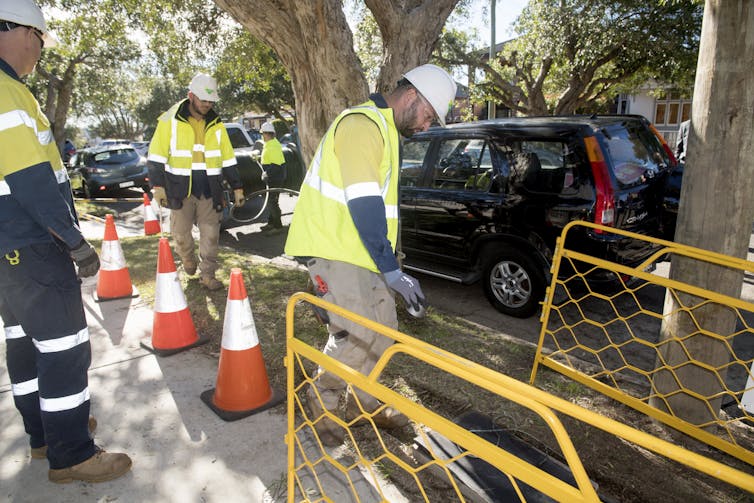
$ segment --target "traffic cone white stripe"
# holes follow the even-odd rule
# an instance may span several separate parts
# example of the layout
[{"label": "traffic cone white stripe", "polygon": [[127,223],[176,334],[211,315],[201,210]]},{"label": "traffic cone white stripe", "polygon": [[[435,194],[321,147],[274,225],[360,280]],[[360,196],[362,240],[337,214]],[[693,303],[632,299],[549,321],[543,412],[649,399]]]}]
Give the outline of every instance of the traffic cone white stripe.
[{"label": "traffic cone white stripe", "polygon": [[157,273],[155,290],[160,295],[156,295],[154,311],[160,313],[169,313],[181,311],[188,308],[187,303],[180,284],[178,274],[176,271],[167,273]]},{"label": "traffic cone white stripe", "polygon": [[146,216],[146,220],[149,221],[157,220],[156,212],[155,211],[153,206],[154,202],[150,200],[150,204],[145,205]]},{"label": "traffic cone white stripe", "polygon": [[227,300],[223,329],[223,334],[221,346],[224,349],[235,351],[247,350],[259,345],[259,341],[249,300],[246,298],[242,300]]},{"label": "traffic cone white stripe", "polygon": [[119,241],[103,241],[101,249],[101,262],[100,269],[107,271],[114,271],[126,268],[126,261]]}]

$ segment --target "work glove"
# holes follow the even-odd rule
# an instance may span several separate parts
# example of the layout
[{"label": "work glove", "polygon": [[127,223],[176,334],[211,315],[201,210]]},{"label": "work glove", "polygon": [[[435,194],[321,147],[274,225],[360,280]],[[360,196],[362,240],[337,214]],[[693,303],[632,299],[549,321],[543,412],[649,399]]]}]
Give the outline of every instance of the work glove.
[{"label": "work glove", "polygon": [[413,316],[420,317],[423,315],[426,304],[426,299],[416,278],[404,273],[397,268],[396,270],[385,273],[384,277],[388,286],[394,291],[402,296],[407,304],[408,310]]},{"label": "work glove", "polygon": [[94,248],[86,240],[82,240],[81,243],[70,251],[71,256],[78,268],[78,276],[81,278],[93,276],[98,272],[100,265],[99,258]]},{"label": "work glove", "polygon": [[153,195],[153,199],[155,199],[160,206],[165,207],[167,206],[167,196],[164,187],[156,186],[152,188]]},{"label": "work glove", "polygon": [[266,182],[268,179],[269,178],[267,172],[265,171],[263,171],[261,175],[261,180],[264,182]]},{"label": "work glove", "polygon": [[241,207],[243,206],[245,202],[245,198],[243,189],[235,189],[234,192],[234,205],[237,207]]}]

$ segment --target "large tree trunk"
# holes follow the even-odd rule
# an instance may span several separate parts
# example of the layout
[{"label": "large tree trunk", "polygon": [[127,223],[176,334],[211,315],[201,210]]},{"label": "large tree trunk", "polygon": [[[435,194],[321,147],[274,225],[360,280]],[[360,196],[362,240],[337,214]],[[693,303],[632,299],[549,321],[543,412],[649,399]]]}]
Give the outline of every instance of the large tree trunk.
[{"label": "large tree trunk", "polygon": [[[754,4],[748,0],[707,0],[704,15],[684,178],[676,237],[677,242],[744,258],[748,250],[754,214],[754,74],[750,66],[754,58]],[[694,424],[704,424],[717,418],[722,396],[706,403],[693,397],[689,392],[711,397],[724,388],[714,374],[697,365],[682,365],[691,357],[718,369],[729,362],[730,354],[725,345],[702,332],[708,330],[715,333],[732,334],[737,320],[731,310],[712,305],[692,311],[696,322],[680,312],[678,302],[668,294],[665,306],[666,316],[661,335],[664,343],[656,367],[663,367],[662,358],[674,369],[675,377],[667,370],[659,373],[653,381],[658,394],[650,403]],[[671,278],[736,297],[741,295],[742,273],[674,256],[671,268]],[[679,300],[688,307],[699,301],[685,296]],[[725,380],[725,372],[722,368],[718,373]]]},{"label": "large tree trunk", "polygon": [[382,65],[376,85],[377,92],[388,92],[394,89],[396,84],[404,72],[418,65],[427,63],[448,17],[459,0],[409,0],[398,2],[391,0],[365,0],[365,3],[372,13],[380,29],[383,42],[383,54]]},{"label": "large tree trunk", "polygon": [[368,94],[368,86],[353,47],[353,39],[339,0],[315,0],[303,2],[292,0],[282,0],[258,4],[244,0],[216,0],[216,4],[230,14],[253,35],[273,48],[290,75],[297,107],[296,114],[304,157],[310,159],[320,139],[335,116],[347,107],[364,101]]}]

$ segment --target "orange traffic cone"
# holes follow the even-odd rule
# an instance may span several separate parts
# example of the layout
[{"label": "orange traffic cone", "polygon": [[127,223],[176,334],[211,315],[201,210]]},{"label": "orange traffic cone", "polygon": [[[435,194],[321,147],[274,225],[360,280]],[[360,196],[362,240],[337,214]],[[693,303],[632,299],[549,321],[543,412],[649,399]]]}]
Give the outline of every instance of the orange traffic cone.
[{"label": "orange traffic cone", "polygon": [[95,301],[99,302],[118,299],[135,297],[129,272],[118,237],[112,214],[106,214],[105,231],[100,254],[101,265],[98,276],[96,295]]},{"label": "orange traffic cone", "polygon": [[160,223],[156,216],[155,212],[148,195],[144,192],[143,196],[144,204],[143,208],[144,218],[144,231],[145,235],[150,235],[159,234],[161,231]]},{"label": "orange traffic cone", "polygon": [[202,400],[225,421],[231,421],[243,418],[274,406],[282,401],[284,395],[274,392],[269,383],[252,313],[240,269],[234,267],[231,271],[229,292],[224,319],[223,333],[216,388],[205,391],[200,395]]},{"label": "orange traffic cone", "polygon": [[161,356],[168,356],[197,346],[208,342],[210,337],[198,337],[182,289],[167,237],[159,239],[158,261],[155,291],[155,299],[153,328],[151,343],[141,341],[141,346]]}]

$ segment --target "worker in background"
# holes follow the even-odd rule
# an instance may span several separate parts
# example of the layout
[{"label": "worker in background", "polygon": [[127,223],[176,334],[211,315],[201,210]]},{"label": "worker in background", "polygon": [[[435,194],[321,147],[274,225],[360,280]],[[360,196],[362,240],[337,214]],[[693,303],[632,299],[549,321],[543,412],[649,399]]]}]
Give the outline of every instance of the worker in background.
[{"label": "worker in background", "polygon": [[32,459],[47,459],[49,464],[48,480],[61,483],[74,481],[100,482],[117,478],[130,470],[132,462],[127,454],[105,452],[95,445],[90,435],[90,391],[88,385],[88,370],[91,360],[91,350],[79,278],[95,275],[100,267],[96,250],[83,238],[75,215],[70,184],[48,121],[33,96],[20,80],[33,71],[44,47],[51,47],[57,42],[48,32],[42,12],[33,0],[0,0],[0,316],[3,322],[7,349],[7,366],[14,402],[22,417],[30,443]]},{"label": "worker in background", "polygon": [[[395,253],[398,236],[398,187],[400,164],[400,135],[407,137],[427,129],[435,120],[443,124],[455,98],[456,84],[448,73],[435,65],[427,64],[413,69],[405,74],[394,91],[387,95],[373,94],[367,102],[344,111],[335,120],[320,143],[303,182],[286,242],[285,253],[305,261],[318,294],[328,301],[394,329],[398,326],[394,295],[401,294],[411,312],[422,313],[426,301],[418,281],[401,270]],[[329,312],[328,339],[323,352],[367,376],[393,340]],[[315,379],[316,390],[310,386],[306,403],[312,418],[318,418],[325,409],[336,415],[340,397],[347,385],[344,381],[320,368]],[[381,406],[378,400],[363,391],[351,389],[347,397],[345,414],[347,422],[359,416],[361,410],[371,413]],[[315,427],[322,443],[333,447],[343,441],[345,430],[326,417],[316,422]],[[391,408],[385,407],[371,418],[377,426],[385,428],[401,427],[408,423],[407,417]]]},{"label": "worker in background", "polygon": [[680,162],[685,162],[688,140],[690,125],[691,120],[687,120],[682,122],[679,128],[676,141],[676,152],[675,150],[676,159]]},{"label": "worker in background", "polygon": [[[200,282],[210,290],[220,289],[224,286],[216,277],[220,225],[224,203],[222,181],[226,180],[234,192],[234,203],[240,207],[245,201],[242,185],[236,165],[236,158],[225,127],[213,109],[217,96],[217,81],[209,75],[199,73],[191,80],[187,98],[177,103],[160,116],[148,150],[148,163],[150,183],[157,203],[171,210],[170,223],[174,244],[186,274],[193,275],[200,269]],[[199,230],[199,262],[196,257],[192,229],[195,224]]]},{"label": "worker in background", "polygon": [[[283,153],[282,146],[276,137],[276,132],[272,123],[268,121],[262,124],[260,131],[263,137],[264,145],[261,155],[261,162],[269,188],[282,188],[286,177],[285,157]],[[268,202],[269,214],[268,222],[260,231],[273,233],[282,230],[281,211],[279,204],[279,192],[269,192]]]}]

